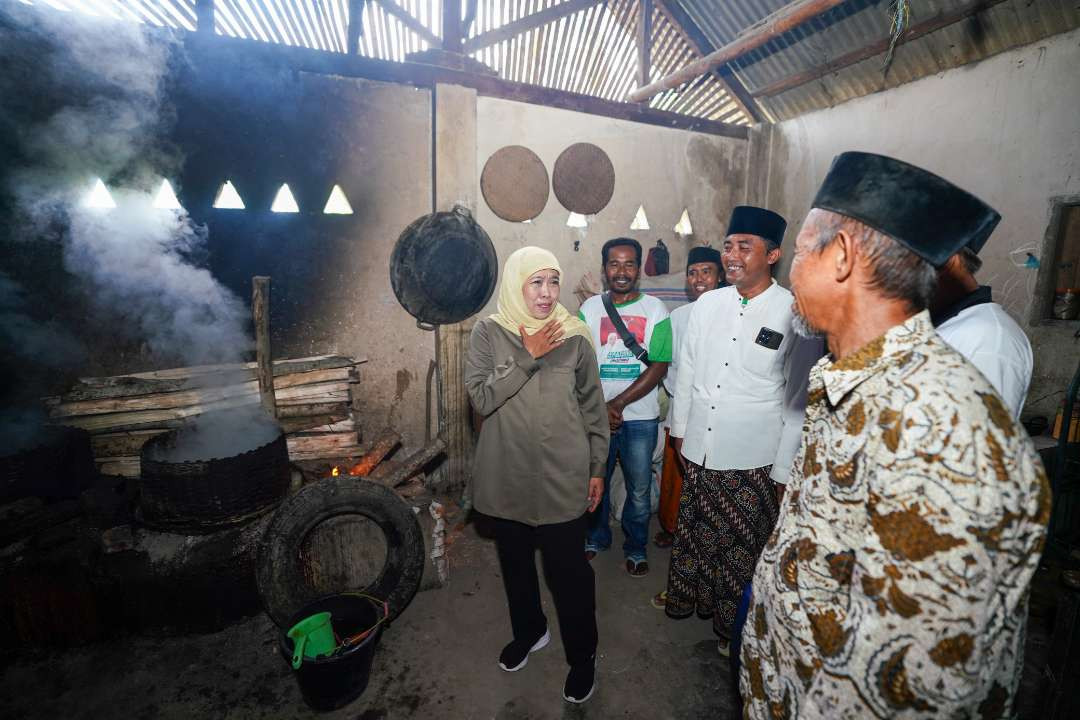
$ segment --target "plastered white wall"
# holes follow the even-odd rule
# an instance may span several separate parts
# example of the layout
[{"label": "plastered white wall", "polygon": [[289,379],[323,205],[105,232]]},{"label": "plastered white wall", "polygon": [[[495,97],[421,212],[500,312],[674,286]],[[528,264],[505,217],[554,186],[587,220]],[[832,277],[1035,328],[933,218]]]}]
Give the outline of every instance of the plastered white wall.
[{"label": "plastered white wall", "polygon": [[[1051,198],[1080,194],[1080,30],[1075,30],[962,67],[774,125],[769,135],[767,195],[770,206],[784,214],[797,229],[834,155],[846,150],[860,150],[890,155],[936,172],[987,201],[1004,216],[981,254],[985,264],[978,280],[993,287],[995,299],[1026,329],[1035,351],[1035,370],[1026,413],[1052,413],[1080,358],[1080,341],[1073,338],[1078,322],[1031,326],[1028,322],[1038,271],[1015,266],[1009,253],[1022,262],[1028,249],[1038,258],[1050,218]],[[781,277],[785,280],[795,231],[788,231]]]}]

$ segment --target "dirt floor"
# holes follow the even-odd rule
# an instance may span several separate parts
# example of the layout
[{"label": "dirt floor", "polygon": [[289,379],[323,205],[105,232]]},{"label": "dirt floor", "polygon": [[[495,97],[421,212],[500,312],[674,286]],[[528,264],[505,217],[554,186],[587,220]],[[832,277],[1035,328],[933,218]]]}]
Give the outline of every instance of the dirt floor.
[{"label": "dirt floor", "polygon": [[[510,632],[494,545],[469,524],[451,545],[451,576],[448,586],[420,593],[381,638],[367,690],[357,701],[333,713],[314,713],[304,704],[290,669],[277,651],[277,631],[266,615],[252,617],[215,634],[169,638],[130,637],[66,651],[28,653],[7,664],[0,679],[0,718],[121,718],[131,720],[213,718],[352,718],[363,720],[406,718],[493,718],[513,720],[556,718],[728,718],[736,716],[726,660],[718,656],[709,622],[693,619],[673,622],[649,605],[649,598],[665,584],[669,551],[650,548],[651,574],[639,580],[626,574],[618,549],[595,558],[600,636],[597,694],[584,705],[569,705],[561,697],[566,668],[550,595],[543,599],[553,634],[553,643],[531,657],[526,669],[512,674],[501,671],[495,661]],[[1022,718],[1038,718],[1039,673],[1047,642],[1046,618],[1034,618],[1029,632],[1028,663],[1021,703]]]}]

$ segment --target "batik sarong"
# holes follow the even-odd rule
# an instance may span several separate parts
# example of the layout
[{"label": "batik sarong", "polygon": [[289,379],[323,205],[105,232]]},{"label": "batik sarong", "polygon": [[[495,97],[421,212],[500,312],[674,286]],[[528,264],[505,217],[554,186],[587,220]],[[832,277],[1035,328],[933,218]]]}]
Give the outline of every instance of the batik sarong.
[{"label": "batik sarong", "polygon": [[772,465],[748,470],[711,470],[687,461],[669,572],[665,610],[670,617],[681,618],[696,613],[703,618],[712,617],[714,631],[722,637],[729,638],[743,588],[752,578],[756,561],[776,522],[778,506],[773,483],[769,476]]}]

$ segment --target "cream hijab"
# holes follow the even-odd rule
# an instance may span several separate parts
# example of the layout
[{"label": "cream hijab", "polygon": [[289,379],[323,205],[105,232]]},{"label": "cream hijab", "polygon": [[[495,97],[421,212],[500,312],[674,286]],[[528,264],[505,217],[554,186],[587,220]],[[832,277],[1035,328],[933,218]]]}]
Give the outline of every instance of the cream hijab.
[{"label": "cream hijab", "polygon": [[505,262],[497,302],[498,312],[489,317],[515,336],[520,336],[519,326],[523,326],[528,334],[534,334],[552,319],[560,321],[565,338],[580,334],[592,344],[593,340],[587,326],[578,318],[570,314],[561,303],[556,303],[550,315],[544,319],[536,319],[528,312],[523,293],[524,286],[529,277],[541,270],[552,269],[558,272],[561,279],[562,271],[556,256],[549,251],[538,247],[526,246],[514,251]]}]

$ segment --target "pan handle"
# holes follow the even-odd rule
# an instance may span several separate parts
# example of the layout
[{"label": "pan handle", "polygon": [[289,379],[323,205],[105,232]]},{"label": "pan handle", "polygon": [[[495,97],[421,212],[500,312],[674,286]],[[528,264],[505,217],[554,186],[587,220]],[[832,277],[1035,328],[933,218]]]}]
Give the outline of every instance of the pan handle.
[{"label": "pan handle", "polygon": [[436,329],[436,324],[426,322],[418,319],[416,322],[417,327],[422,330],[431,332]]}]

